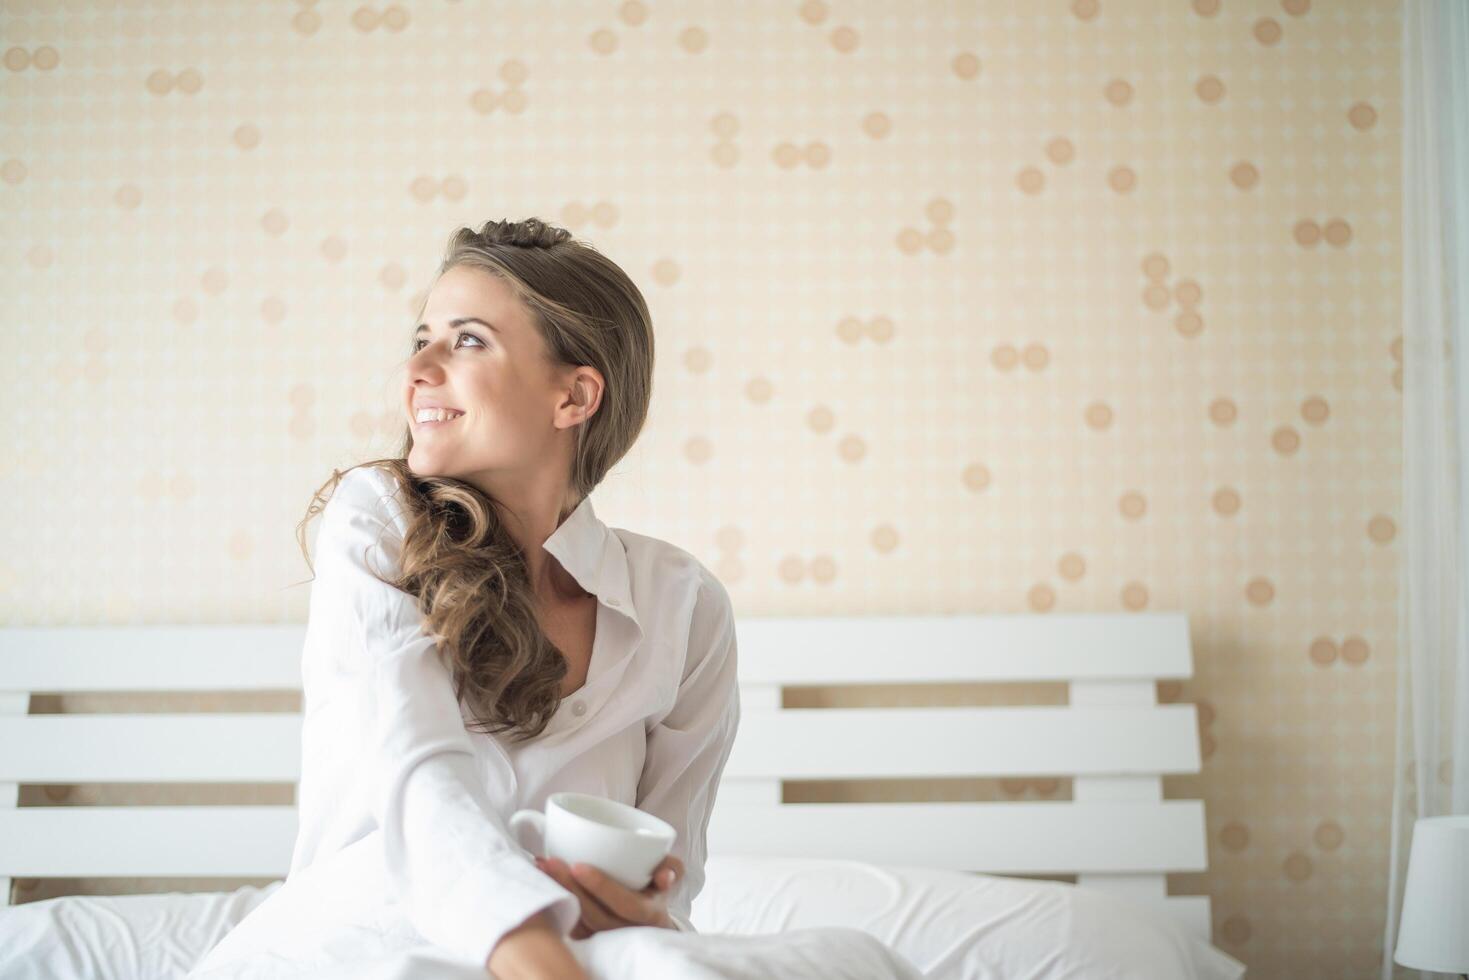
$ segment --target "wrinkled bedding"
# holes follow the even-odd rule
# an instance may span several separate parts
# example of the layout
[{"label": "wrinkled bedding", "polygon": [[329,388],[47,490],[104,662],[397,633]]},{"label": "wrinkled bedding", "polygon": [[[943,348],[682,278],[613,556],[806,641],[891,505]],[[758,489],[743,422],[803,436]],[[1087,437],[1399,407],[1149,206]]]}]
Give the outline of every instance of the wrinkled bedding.
[{"label": "wrinkled bedding", "polygon": [[[694,934],[655,928],[625,928],[566,942],[591,980],[626,980],[633,977],[659,977],[709,980],[922,980],[923,974],[901,956],[866,933],[850,928],[814,928],[773,935]],[[322,980],[486,980],[485,969],[413,937],[397,944],[388,937],[363,936],[364,945],[351,951],[339,948],[334,955],[307,959],[261,954],[243,963],[189,973],[196,980],[315,978]]]},{"label": "wrinkled bedding", "polygon": [[[402,906],[391,900],[380,849],[364,844],[347,846],[284,881],[203,957],[187,975],[188,980],[285,980],[416,977],[434,980],[486,980],[484,963],[471,962],[429,943],[409,920]],[[653,927],[630,927],[565,941],[592,980],[625,980],[632,977],[677,977],[702,980],[920,980],[924,975],[899,953],[867,933],[848,927],[818,927],[765,935],[687,933]]]},{"label": "wrinkled bedding", "polygon": [[[1245,964],[1182,929],[1170,917],[1128,899],[1064,883],[842,860],[714,855],[707,861],[708,880],[693,907],[695,934],[623,929],[568,943],[591,976],[606,980],[666,974],[699,978],[761,976],[909,976],[902,963],[887,967],[887,950],[894,951],[928,980],[1241,980]],[[286,885],[277,881],[227,892],[69,896],[0,909],[0,980],[181,980],[197,963],[200,976],[435,978],[485,977],[484,971],[428,945],[389,908],[374,908],[361,893],[330,896],[308,891],[290,923],[251,955],[240,940],[260,946],[268,937],[267,917],[249,918]],[[276,903],[266,915],[286,918],[287,905]],[[250,919],[249,931],[231,936]]]}]

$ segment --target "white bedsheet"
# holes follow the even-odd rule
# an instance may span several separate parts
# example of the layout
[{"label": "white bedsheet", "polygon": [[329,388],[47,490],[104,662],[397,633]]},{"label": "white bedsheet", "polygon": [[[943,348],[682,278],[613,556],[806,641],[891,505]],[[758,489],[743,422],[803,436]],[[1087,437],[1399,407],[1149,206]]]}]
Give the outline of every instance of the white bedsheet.
[{"label": "white bedsheet", "polygon": [[[619,930],[570,944],[590,972],[603,980],[665,973],[708,978],[711,964],[717,977],[813,975],[805,961],[816,955],[826,967],[834,932],[842,945],[837,961],[855,948],[865,977],[886,954],[850,932],[853,928],[904,958],[930,980],[1077,980],[1241,980],[1245,964],[1180,928],[1170,917],[1120,897],[1063,883],[839,860],[715,855],[707,861],[708,883],[693,906],[694,943],[678,943],[675,933],[637,937],[618,933],[664,933],[660,930]],[[67,896],[0,909],[0,980],[180,980],[286,883],[279,881],[222,892]],[[328,927],[331,941],[261,952],[262,974],[274,960],[275,976],[300,976],[304,955],[313,976],[481,980],[484,974],[423,943],[386,912],[353,921],[350,898],[309,911],[303,928]],[[218,976],[258,972],[216,962]],[[788,940],[772,950],[767,940],[777,933]],[[907,977],[900,963],[889,975]]]},{"label": "white bedsheet", "polygon": [[[923,976],[912,964],[865,932],[846,928],[803,929],[781,934],[750,936],[688,933],[654,928],[625,928],[566,943],[592,980],[629,980],[633,978],[674,978],[690,980],[922,980]],[[316,980],[486,980],[486,970],[416,938],[401,945],[380,942],[376,937],[367,937],[364,946],[309,961],[263,954],[243,963],[188,974],[199,980],[312,978]]]},{"label": "white bedsheet", "polygon": [[[471,962],[431,944],[413,927],[401,905],[382,898],[390,893],[380,850],[369,837],[334,853],[290,877],[209,951],[187,975],[188,980],[316,980],[323,978],[427,978],[431,980],[486,980],[483,963]],[[849,927],[819,927],[762,935],[688,933],[651,927],[631,927],[566,942],[592,980],[667,977],[712,980],[923,980],[923,974],[899,953],[867,933]]]}]

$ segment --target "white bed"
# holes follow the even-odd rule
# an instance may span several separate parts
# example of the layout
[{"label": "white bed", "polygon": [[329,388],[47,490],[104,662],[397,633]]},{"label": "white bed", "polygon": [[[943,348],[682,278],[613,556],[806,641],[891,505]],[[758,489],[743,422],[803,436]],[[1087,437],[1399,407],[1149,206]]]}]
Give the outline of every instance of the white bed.
[{"label": "white bed", "polygon": [[[1194,704],[1158,704],[1157,681],[1190,677],[1193,668],[1187,619],[1179,612],[1135,614],[985,615],[741,619],[738,625],[742,722],[711,817],[706,885],[693,907],[693,924],[706,938],[835,926],[861,929],[893,948],[931,978],[1186,978],[1238,980],[1245,966],[1211,946],[1208,896],[1168,896],[1166,873],[1205,870],[1208,840],[1202,800],[1163,800],[1162,775],[1199,771],[1199,738]],[[9,904],[12,878],[145,876],[279,878],[288,867],[297,823],[294,806],[17,806],[22,783],[294,783],[299,775],[300,714],[27,715],[30,694],[75,692],[299,690],[303,626],[11,627],[0,631],[0,897]],[[280,883],[230,891],[55,898],[0,908],[0,977],[179,977]],[[1071,777],[1072,799],[975,802],[783,803],[783,781],[954,777]],[[1035,682],[1066,683],[1069,703],[988,707],[788,708],[782,692],[810,686]],[[1077,884],[1027,876],[1074,875]]]}]

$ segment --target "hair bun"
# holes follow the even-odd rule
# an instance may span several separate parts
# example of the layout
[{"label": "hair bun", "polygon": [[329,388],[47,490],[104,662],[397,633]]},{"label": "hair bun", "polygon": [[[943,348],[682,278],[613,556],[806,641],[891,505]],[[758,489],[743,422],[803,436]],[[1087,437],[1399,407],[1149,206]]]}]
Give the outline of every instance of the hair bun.
[{"label": "hair bun", "polygon": [[479,232],[486,244],[502,244],[525,247],[550,248],[573,237],[569,230],[551,225],[537,218],[530,218],[517,222],[503,220],[487,222]]}]

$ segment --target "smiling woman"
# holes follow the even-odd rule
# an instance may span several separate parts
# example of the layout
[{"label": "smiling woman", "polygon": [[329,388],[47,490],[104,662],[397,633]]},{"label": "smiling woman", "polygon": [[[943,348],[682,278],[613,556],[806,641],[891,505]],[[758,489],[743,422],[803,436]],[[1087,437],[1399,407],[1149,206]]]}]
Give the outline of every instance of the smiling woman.
[{"label": "smiling woman", "polygon": [[[402,394],[408,425],[399,454],[338,471],[317,490],[297,533],[309,564],[305,525],[323,515],[303,669],[306,709],[296,848],[286,885],[210,953],[200,974],[232,978],[265,951],[288,948],[309,920],[313,876],[405,915],[421,939],[458,953],[479,969],[534,965],[546,975],[581,977],[564,941],[579,923],[595,931],[616,924],[596,913],[596,894],[535,866],[505,832],[505,813],[534,802],[521,789],[548,793],[556,780],[646,808],[679,828],[671,864],[682,872],[674,897],[633,897],[648,914],[636,923],[689,930],[689,904],[703,882],[704,828],[739,716],[728,598],[702,567],[670,546],[631,548],[596,518],[587,496],[637,440],[648,415],[654,365],[654,335],[645,299],[622,269],[569,232],[531,219],[455,231],[413,329]],[[639,617],[653,624],[681,620],[685,643],[714,664],[672,711],[686,663],[682,643],[646,643]],[[349,881],[351,861],[381,862],[380,890]],[[358,929],[353,920],[307,930],[310,949],[329,942],[332,928]],[[280,960],[296,969],[317,963],[299,949]],[[586,695],[596,651],[606,676]],[[560,739],[549,748],[519,753],[545,733]],[[580,775],[570,761],[603,757]],[[696,628],[688,620],[696,595],[703,595]],[[664,732],[653,717],[667,717],[679,730]],[[643,597],[633,609],[633,573]],[[486,772],[509,778],[487,786]],[[599,699],[617,703],[598,716]]]},{"label": "smiling woman", "polygon": [[[403,486],[408,523],[397,586],[419,598],[427,625],[442,639],[457,688],[480,730],[528,739],[541,733],[558,707],[567,675],[585,674],[591,649],[560,650],[548,636],[548,627],[571,643],[588,617],[588,595],[542,544],[633,446],[648,416],[654,366],[654,335],[646,301],[626,273],[589,244],[575,240],[570,232],[532,218],[520,222],[498,221],[454,232],[413,331],[402,394],[408,426],[399,456],[358,464],[387,470]],[[297,533],[307,560],[305,527],[347,471],[339,471],[317,491]]]}]

